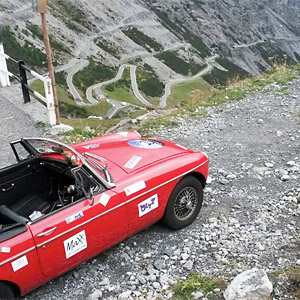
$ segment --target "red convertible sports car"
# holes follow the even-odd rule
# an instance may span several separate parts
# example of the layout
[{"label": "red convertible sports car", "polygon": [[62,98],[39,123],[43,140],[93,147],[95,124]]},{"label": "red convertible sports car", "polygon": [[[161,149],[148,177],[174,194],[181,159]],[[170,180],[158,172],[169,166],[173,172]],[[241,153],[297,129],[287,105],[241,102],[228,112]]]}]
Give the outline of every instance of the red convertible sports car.
[{"label": "red convertible sports car", "polygon": [[26,293],[94,256],[148,226],[160,220],[173,229],[180,229],[191,223],[199,213],[203,198],[203,191],[208,173],[208,158],[204,153],[196,152],[178,144],[161,140],[141,138],[137,132],[123,132],[97,138],[70,146],[49,139],[37,138],[25,138],[11,143],[12,150],[17,160],[15,164],[0,170],[0,299],[12,299]]}]

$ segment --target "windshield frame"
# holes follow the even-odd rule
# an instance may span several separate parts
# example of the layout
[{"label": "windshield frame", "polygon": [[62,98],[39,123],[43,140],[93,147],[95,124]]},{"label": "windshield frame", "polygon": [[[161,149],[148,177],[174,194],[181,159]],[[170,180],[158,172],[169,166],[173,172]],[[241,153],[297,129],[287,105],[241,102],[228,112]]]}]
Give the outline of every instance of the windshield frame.
[{"label": "windshield frame", "polygon": [[113,182],[109,182],[102,177],[87,161],[83,155],[78,152],[70,146],[52,139],[48,138],[38,138],[32,137],[34,138],[23,138],[19,140],[12,142],[11,144],[18,142],[20,142],[24,144],[25,148],[29,150],[34,156],[39,157],[47,153],[41,153],[36,149],[34,147],[30,142],[30,140],[36,141],[40,141],[49,142],[55,144],[56,144],[61,147],[68,149],[70,151],[79,158],[82,164],[87,167],[87,169],[106,187],[104,188],[110,189],[115,187],[115,185]]}]

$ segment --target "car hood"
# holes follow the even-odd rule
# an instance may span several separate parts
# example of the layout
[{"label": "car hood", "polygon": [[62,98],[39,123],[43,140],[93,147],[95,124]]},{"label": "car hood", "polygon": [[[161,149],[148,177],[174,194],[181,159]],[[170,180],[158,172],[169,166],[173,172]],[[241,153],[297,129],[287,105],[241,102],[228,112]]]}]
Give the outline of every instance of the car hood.
[{"label": "car hood", "polygon": [[193,151],[183,146],[168,141],[153,139],[143,139],[139,138],[137,139],[130,139],[109,141],[107,142],[103,141],[97,144],[92,141],[89,143],[85,142],[84,146],[78,147],[77,145],[77,150],[83,154],[88,153],[94,155],[94,157],[98,156],[103,159],[107,160],[108,164],[114,164],[127,173],[130,173],[151,164],[156,163],[170,157],[179,155],[183,153],[193,152]]}]

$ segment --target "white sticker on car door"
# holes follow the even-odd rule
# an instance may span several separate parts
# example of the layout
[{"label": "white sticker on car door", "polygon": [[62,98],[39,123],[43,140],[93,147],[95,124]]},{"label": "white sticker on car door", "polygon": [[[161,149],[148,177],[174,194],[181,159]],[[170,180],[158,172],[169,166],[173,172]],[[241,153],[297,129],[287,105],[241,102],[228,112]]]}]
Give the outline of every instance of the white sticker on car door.
[{"label": "white sticker on car door", "polygon": [[159,204],[158,203],[158,196],[156,193],[155,195],[149,198],[138,204],[139,216],[140,217],[141,217],[153,210],[157,208],[158,208]]},{"label": "white sticker on car door", "polygon": [[100,198],[99,201],[99,203],[106,207],[110,199],[110,196],[108,194],[104,193],[103,193]]},{"label": "white sticker on car door", "polygon": [[64,245],[66,257],[67,259],[73,256],[78,253],[87,248],[87,242],[86,237],[85,230],[84,230],[64,241]]},{"label": "white sticker on car door", "polygon": [[25,255],[20,258],[16,260],[11,263],[14,273],[15,272],[19,270],[27,265],[28,265],[28,263],[27,256]]},{"label": "white sticker on car door", "polygon": [[140,181],[139,181],[125,188],[124,190],[127,196],[131,196],[130,195],[135,193],[147,187],[146,186],[146,185],[144,181],[142,180]]}]

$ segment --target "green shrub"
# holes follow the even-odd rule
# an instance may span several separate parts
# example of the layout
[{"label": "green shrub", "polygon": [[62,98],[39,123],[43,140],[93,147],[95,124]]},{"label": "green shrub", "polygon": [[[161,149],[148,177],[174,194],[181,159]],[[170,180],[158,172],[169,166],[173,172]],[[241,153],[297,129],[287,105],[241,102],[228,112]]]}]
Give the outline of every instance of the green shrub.
[{"label": "green shrub", "polygon": [[170,67],[171,69],[180,74],[187,75],[190,73],[195,74],[199,72],[200,70],[204,68],[204,66],[202,65],[197,64],[192,60],[189,62],[187,62],[178,56],[176,52],[172,51],[166,51],[157,55],[156,56],[156,57],[163,61],[166,65]]},{"label": "green shrub", "polygon": [[145,48],[149,51],[152,49],[156,51],[160,51],[163,49],[162,45],[157,42],[152,38],[146,35],[142,32],[137,29],[138,28],[133,27],[126,29],[122,30],[122,32],[135,42],[137,44]]}]

